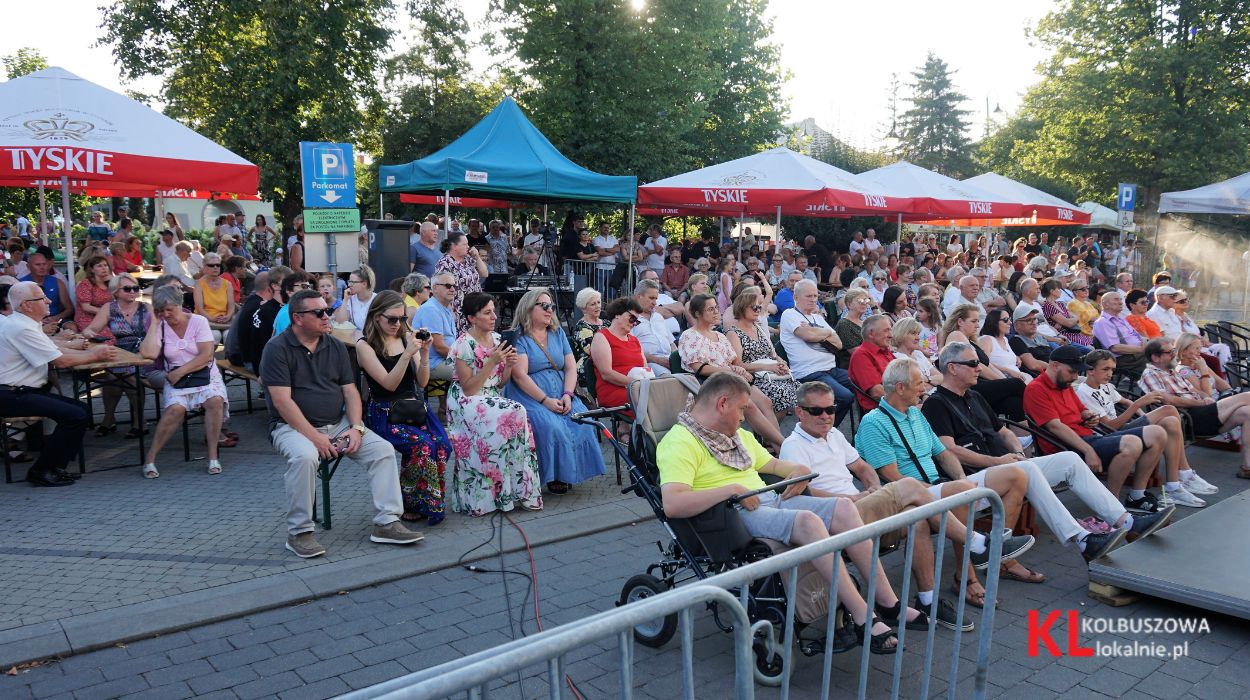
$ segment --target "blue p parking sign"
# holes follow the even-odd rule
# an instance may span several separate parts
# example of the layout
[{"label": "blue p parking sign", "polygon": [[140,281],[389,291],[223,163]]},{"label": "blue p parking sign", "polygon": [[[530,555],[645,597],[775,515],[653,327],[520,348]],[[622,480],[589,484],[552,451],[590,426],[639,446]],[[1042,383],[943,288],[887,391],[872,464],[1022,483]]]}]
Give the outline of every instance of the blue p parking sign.
[{"label": "blue p parking sign", "polygon": [[301,165],[305,206],[309,208],[356,208],[356,185],[353,148],[352,144],[317,142],[300,142]]},{"label": "blue p parking sign", "polygon": [[1134,211],[1135,206],[1136,188],[1135,184],[1120,183],[1118,187],[1118,192],[1117,209],[1120,211]]}]

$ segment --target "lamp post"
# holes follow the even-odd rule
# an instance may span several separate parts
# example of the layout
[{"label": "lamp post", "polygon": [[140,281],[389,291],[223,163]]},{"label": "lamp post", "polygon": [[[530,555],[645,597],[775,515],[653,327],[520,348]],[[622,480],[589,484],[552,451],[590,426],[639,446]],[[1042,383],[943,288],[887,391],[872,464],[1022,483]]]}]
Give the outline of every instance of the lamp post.
[{"label": "lamp post", "polygon": [[994,93],[995,99],[995,106],[993,110],[993,114],[1001,114],[1003,111],[998,101],[996,91],[992,90],[986,94],[985,101],[986,116],[984,126],[984,137],[988,138],[990,134],[991,113],[990,108],[990,95]]}]

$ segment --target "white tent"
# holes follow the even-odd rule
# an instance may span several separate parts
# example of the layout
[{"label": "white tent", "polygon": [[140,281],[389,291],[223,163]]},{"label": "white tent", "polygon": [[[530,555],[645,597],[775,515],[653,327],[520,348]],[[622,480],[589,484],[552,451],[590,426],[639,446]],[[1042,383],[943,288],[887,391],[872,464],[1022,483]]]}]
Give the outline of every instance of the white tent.
[{"label": "white tent", "polygon": [[1086,201],[1079,205],[1080,210],[1086,212],[1089,216],[1089,223],[1085,226],[1088,228],[1098,228],[1112,230],[1119,230],[1119,218],[1117,212],[1110,208],[1092,201]]},{"label": "white tent", "polygon": [[[0,83],[0,153],[0,187],[61,186],[66,217],[70,190],[97,196],[127,196],[154,197],[162,190],[178,188],[197,191],[256,195],[260,175],[257,166],[172,119],[136,101],[85,80],[61,68],[53,67]],[[73,280],[73,252],[67,235],[68,277]]]},{"label": "white tent", "polygon": [[1243,215],[1250,214],[1250,172],[1227,180],[1191,190],[1165,193],[1161,195],[1158,213],[1205,213]]},{"label": "white tent", "polygon": [[909,220],[944,219],[990,219],[1006,217],[1020,217],[1024,215],[1024,206],[1018,202],[987,190],[974,183],[969,184],[904,161],[900,161],[893,164],[858,174],[856,178],[894,197],[912,198],[923,205],[920,211],[914,210],[904,215]]}]

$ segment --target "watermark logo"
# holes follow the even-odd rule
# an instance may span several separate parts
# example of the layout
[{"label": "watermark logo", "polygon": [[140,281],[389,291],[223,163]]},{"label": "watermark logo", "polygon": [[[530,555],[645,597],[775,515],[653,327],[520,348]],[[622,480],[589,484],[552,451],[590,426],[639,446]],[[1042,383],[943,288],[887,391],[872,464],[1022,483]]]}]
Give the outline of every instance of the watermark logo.
[{"label": "watermark logo", "polygon": [[[1077,610],[1051,610],[1043,616],[1041,611],[1029,610],[1027,617],[1027,652],[1030,657],[1041,656],[1043,648],[1051,657],[1148,657],[1164,659],[1177,659],[1188,655],[1189,641],[1167,644],[1149,640],[1148,636],[1157,634],[1176,635],[1210,633],[1210,624],[1206,618],[1104,618],[1084,616]],[[1082,634],[1087,638],[1100,634],[1129,635],[1138,638],[1129,643],[1119,640],[1108,642],[1094,640],[1091,646],[1083,646],[1080,641]],[[1061,619],[1065,620],[1065,629],[1061,639],[1055,639],[1059,631],[1054,628]]]}]

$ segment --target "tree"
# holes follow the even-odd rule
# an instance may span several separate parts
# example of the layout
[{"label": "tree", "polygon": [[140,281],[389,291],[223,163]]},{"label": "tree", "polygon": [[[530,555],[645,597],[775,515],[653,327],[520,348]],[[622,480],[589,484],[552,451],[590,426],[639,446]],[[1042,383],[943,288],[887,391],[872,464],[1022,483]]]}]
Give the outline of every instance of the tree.
[{"label": "tree", "polygon": [[1141,184],[1139,208],[1155,209],[1160,192],[1195,187],[1245,172],[1250,166],[1250,27],[1250,0],[1141,0],[1109,4],[1092,0],[1067,0],[1039,23],[1033,37],[1054,52],[1040,68],[1043,80],[1026,94],[1021,111],[1013,120],[1010,146],[996,138],[997,160],[1017,160],[1024,171],[1062,184],[1092,200],[1111,202],[1118,181]]},{"label": "tree", "polygon": [[958,108],[968,98],[955,89],[952,79],[953,73],[945,62],[930,52],[923,66],[913,73],[912,94],[909,100],[913,106],[901,115],[900,120],[902,146],[900,150],[903,158],[917,165],[957,178],[962,178],[974,174],[970,143],[967,136],[969,111]]},{"label": "tree", "polygon": [[732,0],[718,3],[707,0],[655,0],[639,10],[627,0],[568,0],[557,5],[541,0],[494,0],[491,20],[499,29],[489,42],[501,56],[515,60],[503,76],[535,123],[564,154],[587,168],[609,173],[632,173],[647,182],[720,160],[743,156],[781,140],[780,71],[776,49],[765,43],[772,26],[762,18],[765,4],[762,0]]},{"label": "tree", "polygon": [[383,111],[377,87],[382,55],[392,34],[387,27],[393,17],[392,0],[347,0],[329,3],[313,0],[166,3],[159,0],[116,0],[104,10],[102,43],[109,44],[126,80],[152,75],[162,77],[166,113],[259,166],[262,195],[274,199],[288,222],[302,207],[298,141],[345,141],[376,152]]},{"label": "tree", "polygon": [[9,80],[41,70],[49,67],[48,61],[38,49],[29,47],[19,48],[15,53],[1,57],[0,61],[3,65],[6,76]]}]

